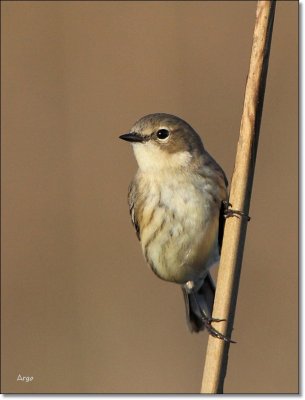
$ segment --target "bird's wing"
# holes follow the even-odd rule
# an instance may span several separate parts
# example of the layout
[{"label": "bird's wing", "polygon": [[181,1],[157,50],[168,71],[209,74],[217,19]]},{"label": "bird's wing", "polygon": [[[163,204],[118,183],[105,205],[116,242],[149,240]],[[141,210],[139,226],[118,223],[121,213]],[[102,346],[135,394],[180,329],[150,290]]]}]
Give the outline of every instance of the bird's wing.
[{"label": "bird's wing", "polygon": [[221,204],[219,216],[219,224],[218,233],[218,237],[219,253],[221,253],[222,244],[223,240],[224,229],[225,225],[225,212],[226,206],[224,202],[222,200]]},{"label": "bird's wing", "polygon": [[140,230],[138,222],[136,218],[135,207],[135,203],[137,196],[137,191],[138,189],[136,184],[135,181],[132,181],[129,186],[128,194],[128,198],[129,210],[131,218],[132,223],[136,231],[137,236],[139,240],[141,240],[140,235]]},{"label": "bird's wing", "polygon": [[219,165],[213,158],[209,153],[205,152],[204,163],[204,169],[202,169],[202,175],[208,177],[209,177],[213,180],[214,184],[218,186],[220,190],[219,197],[221,199],[219,211],[219,226],[218,235],[219,253],[221,252],[225,223],[225,211],[227,207],[226,202],[228,199],[227,186],[228,188],[228,181],[225,174],[223,170]]}]

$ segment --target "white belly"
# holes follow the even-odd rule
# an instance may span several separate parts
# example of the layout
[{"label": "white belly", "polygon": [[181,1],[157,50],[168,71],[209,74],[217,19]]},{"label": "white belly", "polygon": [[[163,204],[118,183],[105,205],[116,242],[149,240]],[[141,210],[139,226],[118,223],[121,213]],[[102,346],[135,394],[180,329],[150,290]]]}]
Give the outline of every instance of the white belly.
[{"label": "white belly", "polygon": [[[188,178],[183,176],[178,179],[166,179],[167,185],[162,178],[162,188],[159,180],[154,177],[150,182],[142,218],[141,236],[142,248],[147,261],[158,276],[163,279],[184,284],[187,280],[196,280],[205,275],[208,268],[218,260],[218,246],[217,242],[219,213],[215,201],[210,193],[211,189],[202,177],[192,184]],[[145,221],[150,221],[146,226]]]}]

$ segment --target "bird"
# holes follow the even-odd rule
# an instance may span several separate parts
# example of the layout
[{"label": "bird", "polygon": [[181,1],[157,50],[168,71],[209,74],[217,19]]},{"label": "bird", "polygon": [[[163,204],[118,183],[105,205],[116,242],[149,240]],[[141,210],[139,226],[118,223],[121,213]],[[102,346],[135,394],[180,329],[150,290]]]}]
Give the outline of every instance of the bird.
[{"label": "bird", "polygon": [[198,133],[184,120],[174,115],[163,113],[153,113],[140,118],[131,128],[128,133],[121,135],[120,139],[130,142],[139,168],[129,186],[128,193],[128,203],[131,220],[141,245],[144,257],[151,269],[160,279],[180,285],[184,296],[187,324],[191,332],[200,332],[206,328],[209,334],[225,341],[234,342],[213,328],[212,322],[224,321],[212,317],[215,289],[215,284],[210,273],[211,268],[219,262],[225,220],[227,216],[232,216],[228,212],[228,181],[222,168],[206,150]]}]

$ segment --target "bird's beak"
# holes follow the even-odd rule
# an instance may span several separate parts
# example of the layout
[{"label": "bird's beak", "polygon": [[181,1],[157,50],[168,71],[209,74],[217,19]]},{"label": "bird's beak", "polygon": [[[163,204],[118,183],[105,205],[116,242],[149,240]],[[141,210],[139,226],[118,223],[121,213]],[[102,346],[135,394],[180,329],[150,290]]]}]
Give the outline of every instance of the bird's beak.
[{"label": "bird's beak", "polygon": [[145,141],[145,138],[141,136],[137,133],[133,132],[129,132],[131,133],[124,134],[118,137],[121,139],[131,142],[141,142]]}]

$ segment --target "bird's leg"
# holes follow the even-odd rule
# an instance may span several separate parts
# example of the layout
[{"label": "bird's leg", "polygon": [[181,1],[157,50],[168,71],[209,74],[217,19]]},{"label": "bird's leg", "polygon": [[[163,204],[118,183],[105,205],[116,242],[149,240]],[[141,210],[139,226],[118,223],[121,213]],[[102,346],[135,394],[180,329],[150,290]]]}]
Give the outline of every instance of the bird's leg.
[{"label": "bird's leg", "polygon": [[191,293],[197,305],[201,315],[202,321],[209,334],[212,336],[230,343],[236,343],[236,342],[227,337],[218,331],[212,326],[212,322],[218,322],[225,321],[225,319],[212,318],[208,317],[207,316],[200,306],[195,293],[194,291],[193,293]]},{"label": "bird's leg", "polygon": [[232,209],[229,207],[232,207],[232,204],[226,201],[223,201],[224,207],[224,218],[227,218],[235,216],[235,217],[240,218],[240,217],[248,219],[246,220],[249,221],[250,221],[251,217],[247,215],[241,211]]}]

